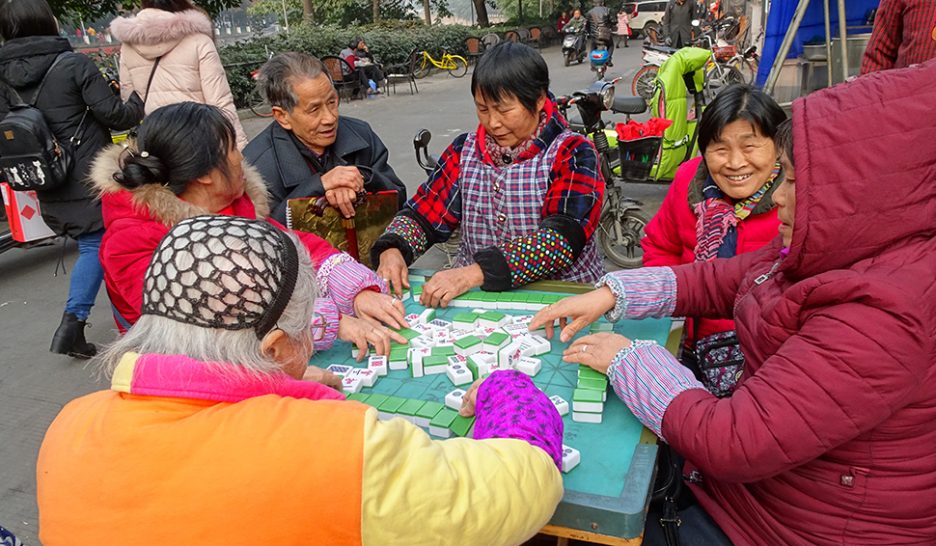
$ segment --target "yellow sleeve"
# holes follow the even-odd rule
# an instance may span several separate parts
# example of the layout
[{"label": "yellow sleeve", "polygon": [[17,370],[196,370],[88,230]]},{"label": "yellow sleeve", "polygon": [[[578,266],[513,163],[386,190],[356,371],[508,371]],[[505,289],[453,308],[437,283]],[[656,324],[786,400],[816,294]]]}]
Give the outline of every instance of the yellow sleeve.
[{"label": "yellow sleeve", "polygon": [[546,452],[521,440],[509,439],[474,440],[461,438],[434,441],[421,429],[403,419],[377,420],[377,410],[369,409],[365,418],[362,493],[362,536],[364,545],[392,544],[427,545],[460,544],[504,545],[521,543],[535,534],[549,521],[563,494],[561,473]]}]

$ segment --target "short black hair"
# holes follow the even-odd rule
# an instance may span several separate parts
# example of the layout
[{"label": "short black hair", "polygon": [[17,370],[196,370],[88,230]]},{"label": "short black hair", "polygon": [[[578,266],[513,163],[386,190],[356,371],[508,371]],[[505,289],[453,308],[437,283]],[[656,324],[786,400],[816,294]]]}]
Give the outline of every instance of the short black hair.
[{"label": "short black hair", "polygon": [[529,112],[535,112],[536,104],[539,99],[548,95],[549,85],[549,76],[547,64],[541,55],[531,47],[523,44],[506,41],[498,44],[488,50],[479,60],[472,76],[471,85],[472,97],[480,93],[483,98],[499,102],[506,96],[514,96]]},{"label": "short black hair", "polygon": [[773,137],[776,146],[788,159],[791,165],[795,165],[793,145],[793,126],[792,119],[787,119],[778,126],[775,136]]},{"label": "short black hair", "polygon": [[704,153],[709,144],[719,140],[721,133],[728,124],[741,119],[749,121],[766,137],[773,139],[779,126],[787,117],[782,108],[766,93],[750,85],[742,84],[732,84],[721,91],[704,111],[699,122],[698,133],[699,151]]},{"label": "short black hair", "polygon": [[121,164],[121,171],[114,174],[114,179],[124,187],[131,189],[148,184],[162,184],[179,196],[188,186],[191,181],[207,174],[218,167],[227,175],[227,156],[236,144],[236,134],[232,123],[220,109],[214,106],[195,102],[182,102],[159,108],[147,116],[140,127],[135,143],[136,151],[124,155]]},{"label": "short black hair", "polygon": [[198,9],[188,0],[143,0],[141,6],[143,8],[151,8],[171,12],[178,12],[187,10]]},{"label": "short black hair", "polygon": [[54,15],[46,0],[5,0],[0,2],[0,38],[6,41],[18,38],[34,36],[59,36],[58,25]]}]

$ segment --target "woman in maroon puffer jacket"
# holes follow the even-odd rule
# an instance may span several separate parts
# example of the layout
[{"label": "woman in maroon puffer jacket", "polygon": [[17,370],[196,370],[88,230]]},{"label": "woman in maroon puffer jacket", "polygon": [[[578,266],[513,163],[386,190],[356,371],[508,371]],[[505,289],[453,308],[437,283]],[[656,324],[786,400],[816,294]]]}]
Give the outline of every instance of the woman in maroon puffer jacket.
[{"label": "woman in maroon puffer jacket", "polygon": [[561,334],[564,340],[609,309],[611,319],[695,315],[734,319],[747,364],[731,397],[716,399],[664,349],[654,343],[611,334],[586,335],[570,345],[565,358],[606,372],[618,395],[637,417],[686,459],[685,475],[705,517],[686,517],[678,533],[723,533],[736,544],[936,544],[936,236],[936,60],[915,67],[872,74],[813,94],[793,104],[794,168],[776,194],[781,236],[763,249],[729,259],[671,267],[643,268],[604,276],[597,291],[567,299],[539,313],[529,327],[536,329],[558,317],[576,318]]}]

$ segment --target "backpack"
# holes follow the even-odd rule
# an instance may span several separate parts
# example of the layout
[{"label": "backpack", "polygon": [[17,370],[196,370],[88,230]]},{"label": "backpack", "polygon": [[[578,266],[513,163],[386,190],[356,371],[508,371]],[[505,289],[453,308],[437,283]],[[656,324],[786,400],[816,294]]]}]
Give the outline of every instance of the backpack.
[{"label": "backpack", "polygon": [[26,104],[12,86],[2,82],[12,93],[10,110],[0,122],[0,178],[5,179],[14,191],[43,191],[57,188],[66,183],[73,164],[73,151],[80,143],[77,139],[88,112],[86,107],[75,133],[69,141],[67,147],[62,145],[52,132],[42,113],[35,105],[41,91],[48,76],[67,52],[58,55],[41,80],[31,102]]}]

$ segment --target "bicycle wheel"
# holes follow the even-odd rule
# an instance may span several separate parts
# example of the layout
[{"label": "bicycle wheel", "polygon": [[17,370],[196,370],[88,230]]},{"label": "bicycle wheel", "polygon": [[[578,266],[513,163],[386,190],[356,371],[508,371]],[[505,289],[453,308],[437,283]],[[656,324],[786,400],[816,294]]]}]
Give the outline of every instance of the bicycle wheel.
[{"label": "bicycle wheel", "polygon": [[417,79],[421,79],[425,77],[429,74],[432,65],[426,55],[422,55],[424,56],[415,64],[413,76]]},{"label": "bicycle wheel", "polygon": [[632,95],[641,97],[648,101],[652,99],[656,86],[656,78],[660,67],[652,65],[647,65],[639,69],[632,82]]},{"label": "bicycle wheel", "polygon": [[271,105],[265,98],[259,88],[255,87],[248,98],[248,105],[251,111],[256,115],[260,117],[271,117],[273,114]]},{"label": "bicycle wheel", "polygon": [[743,83],[752,84],[756,77],[758,68],[752,62],[745,58],[741,58],[740,60],[732,63],[731,66],[740,72],[743,77],[744,81]]},{"label": "bicycle wheel", "polygon": [[745,77],[739,69],[733,66],[728,66],[727,71],[725,75],[725,80],[726,86],[737,83],[743,84],[748,83]]},{"label": "bicycle wheel", "polygon": [[467,73],[468,67],[467,61],[463,57],[454,55],[449,58],[450,63],[448,69],[449,75],[457,78],[461,78]]},{"label": "bicycle wheel", "polygon": [[620,214],[620,222],[618,222],[618,213],[610,206],[601,213],[597,233],[598,243],[607,258],[620,268],[629,269],[643,267],[643,250],[639,241],[644,237],[644,231],[648,221],[644,213],[634,210],[627,210]]}]

